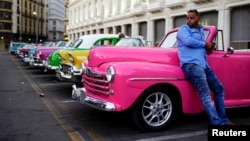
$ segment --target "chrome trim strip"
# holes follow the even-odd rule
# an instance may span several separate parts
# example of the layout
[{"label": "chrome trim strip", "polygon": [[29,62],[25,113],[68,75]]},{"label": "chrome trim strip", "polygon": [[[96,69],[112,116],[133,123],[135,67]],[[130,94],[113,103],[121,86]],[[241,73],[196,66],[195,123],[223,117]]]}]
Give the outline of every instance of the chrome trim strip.
[{"label": "chrome trim strip", "polygon": [[132,78],[128,80],[135,81],[147,81],[151,80],[158,81],[174,81],[183,80],[187,80],[187,78]]}]

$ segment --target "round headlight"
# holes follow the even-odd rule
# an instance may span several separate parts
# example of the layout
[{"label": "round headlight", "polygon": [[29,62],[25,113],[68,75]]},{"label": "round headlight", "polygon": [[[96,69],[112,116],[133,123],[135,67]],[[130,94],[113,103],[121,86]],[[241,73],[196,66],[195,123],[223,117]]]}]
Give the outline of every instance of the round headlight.
[{"label": "round headlight", "polygon": [[71,63],[74,63],[74,59],[71,55],[69,58],[69,59]]},{"label": "round headlight", "polygon": [[114,68],[113,67],[109,67],[107,70],[106,74],[106,78],[108,82],[112,82],[114,79]]}]

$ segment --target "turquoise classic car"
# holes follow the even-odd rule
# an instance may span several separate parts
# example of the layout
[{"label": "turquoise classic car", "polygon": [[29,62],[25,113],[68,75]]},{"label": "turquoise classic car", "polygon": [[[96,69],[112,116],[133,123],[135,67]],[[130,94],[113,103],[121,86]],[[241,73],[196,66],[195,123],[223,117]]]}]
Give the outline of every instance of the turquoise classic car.
[{"label": "turquoise classic car", "polygon": [[18,49],[23,47],[28,43],[18,42],[11,42],[10,45],[9,52],[14,55],[18,55],[17,54]]}]

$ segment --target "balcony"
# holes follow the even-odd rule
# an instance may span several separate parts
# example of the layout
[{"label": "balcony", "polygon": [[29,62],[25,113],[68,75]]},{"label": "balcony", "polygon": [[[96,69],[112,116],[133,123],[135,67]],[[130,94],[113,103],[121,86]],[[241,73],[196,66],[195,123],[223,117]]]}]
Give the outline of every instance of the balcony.
[{"label": "balcony", "polygon": [[193,2],[197,4],[209,2],[214,0],[190,0]]},{"label": "balcony", "polygon": [[134,4],[133,7],[133,15],[137,16],[141,16],[145,14],[146,7],[146,3],[144,2],[138,2]]},{"label": "balcony", "polygon": [[184,6],[188,1],[189,0],[165,0],[166,7],[173,9],[179,8]]},{"label": "balcony", "polygon": [[147,10],[152,13],[155,13],[160,12],[164,9],[165,1],[166,0],[150,0],[148,6],[147,5]]}]

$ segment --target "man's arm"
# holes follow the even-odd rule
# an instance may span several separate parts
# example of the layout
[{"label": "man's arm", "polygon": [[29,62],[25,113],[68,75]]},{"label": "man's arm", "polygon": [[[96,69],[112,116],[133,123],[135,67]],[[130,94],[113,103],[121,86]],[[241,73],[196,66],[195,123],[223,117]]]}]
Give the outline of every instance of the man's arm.
[{"label": "man's arm", "polygon": [[210,42],[206,42],[206,46],[205,44],[206,50],[206,54],[209,54],[207,55],[211,54],[214,48],[214,44]]},{"label": "man's arm", "polygon": [[205,48],[206,44],[204,41],[199,40],[192,38],[189,27],[187,26],[181,26],[178,31],[177,35],[177,39],[181,42],[186,46],[192,48]]}]

